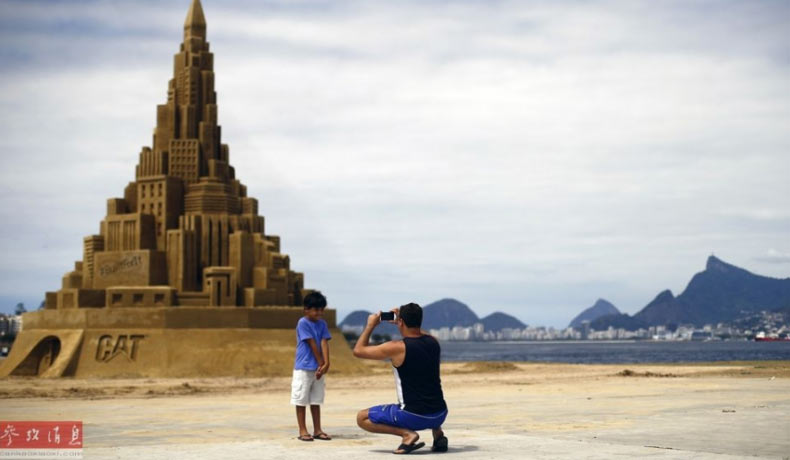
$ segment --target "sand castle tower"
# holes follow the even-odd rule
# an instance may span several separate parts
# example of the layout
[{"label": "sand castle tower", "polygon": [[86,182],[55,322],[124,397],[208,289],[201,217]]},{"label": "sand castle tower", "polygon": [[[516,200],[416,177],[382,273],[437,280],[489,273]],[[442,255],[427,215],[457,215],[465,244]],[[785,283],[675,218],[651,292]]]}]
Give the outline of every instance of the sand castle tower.
[{"label": "sand castle tower", "polygon": [[[265,234],[264,218],[258,214],[258,200],[249,196],[230,163],[228,146],[222,143],[214,84],[213,57],[206,39],[206,22],[200,0],[193,0],[184,23],[184,40],[174,58],[174,74],[168,85],[166,104],[158,105],[152,146],[141,150],[134,180],[125,187],[122,198],[109,198],[99,234],[84,237],[83,259],[75,263],[74,270],[64,275],[61,290],[46,293],[45,309],[24,315],[23,330],[0,369],[0,375],[91,376],[267,375],[288,373],[295,342],[293,328],[302,313],[301,304],[305,291],[303,274],[291,270],[289,257],[280,252],[280,237]],[[338,338],[333,349],[333,368],[355,367],[348,347],[335,327],[335,312],[328,309],[325,318]]]}]

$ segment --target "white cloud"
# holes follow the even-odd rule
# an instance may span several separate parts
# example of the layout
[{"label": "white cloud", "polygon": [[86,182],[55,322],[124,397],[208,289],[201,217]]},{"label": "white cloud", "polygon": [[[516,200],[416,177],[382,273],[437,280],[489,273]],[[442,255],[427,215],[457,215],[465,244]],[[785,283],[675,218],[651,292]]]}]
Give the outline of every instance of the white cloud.
[{"label": "white cloud", "polygon": [[[666,287],[678,293],[711,252],[758,273],[787,277],[781,266],[756,257],[767,247],[784,247],[790,225],[785,197],[789,194],[790,98],[786,40],[787,8],[773,4],[729,3],[712,17],[701,4],[462,2],[216,3],[205,0],[224,138],[240,178],[260,200],[268,231],[279,234],[295,268],[306,272],[308,286],[322,289],[342,314],[354,309],[456,296],[482,314],[504,309],[531,324],[562,325],[600,296],[633,313]],[[23,58],[0,71],[0,122],[3,165],[0,213],[8,222],[22,212],[27,232],[19,237],[11,227],[2,231],[4,251],[11,254],[0,289],[9,295],[41,297],[42,290],[55,288],[60,276],[80,254],[80,237],[96,232],[106,197],[118,196],[132,176],[139,146],[149,144],[155,105],[162,103],[185,9],[184,2],[101,5],[59,5],[53,10],[11,2],[14,21],[33,24],[20,39],[0,34]],[[64,22],[79,20],[86,23],[63,36],[41,25],[52,13]],[[44,271],[35,278],[11,268],[36,265]]]},{"label": "white cloud", "polygon": [[755,258],[755,260],[762,262],[776,264],[786,264],[790,263],[790,253],[781,252],[774,249],[769,249],[765,255]]}]

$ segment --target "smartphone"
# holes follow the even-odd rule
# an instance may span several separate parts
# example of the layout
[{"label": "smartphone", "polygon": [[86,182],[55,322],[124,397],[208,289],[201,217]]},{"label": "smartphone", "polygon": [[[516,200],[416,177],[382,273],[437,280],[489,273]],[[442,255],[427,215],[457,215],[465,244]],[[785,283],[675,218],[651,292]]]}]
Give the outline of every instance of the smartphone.
[{"label": "smartphone", "polygon": [[395,320],[396,317],[395,312],[382,312],[380,315],[380,320],[383,321],[391,321]]}]

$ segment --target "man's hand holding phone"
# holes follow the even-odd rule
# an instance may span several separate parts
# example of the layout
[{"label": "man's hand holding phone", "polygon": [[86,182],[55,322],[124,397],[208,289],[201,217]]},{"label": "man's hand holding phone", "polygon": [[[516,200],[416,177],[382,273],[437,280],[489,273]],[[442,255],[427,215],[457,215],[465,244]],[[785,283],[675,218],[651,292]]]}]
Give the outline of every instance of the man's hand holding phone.
[{"label": "man's hand holding phone", "polygon": [[367,327],[372,329],[376,327],[380,322],[380,317],[381,313],[380,311],[375,313],[370,314],[367,320]]},{"label": "man's hand holding phone", "polygon": [[397,307],[387,312],[381,312],[380,314],[380,318],[381,322],[382,322],[386,321],[394,324],[397,322],[399,310]]},{"label": "man's hand holding phone", "polygon": [[391,312],[381,312],[380,315],[380,321],[382,322],[387,321],[391,322],[395,320],[396,316],[394,312],[390,311]]},{"label": "man's hand holding phone", "polygon": [[396,323],[398,315],[398,310],[399,309],[395,308],[390,311],[384,312],[380,311],[370,314],[367,321],[367,326],[371,328],[375,328],[379,323],[384,322]]}]

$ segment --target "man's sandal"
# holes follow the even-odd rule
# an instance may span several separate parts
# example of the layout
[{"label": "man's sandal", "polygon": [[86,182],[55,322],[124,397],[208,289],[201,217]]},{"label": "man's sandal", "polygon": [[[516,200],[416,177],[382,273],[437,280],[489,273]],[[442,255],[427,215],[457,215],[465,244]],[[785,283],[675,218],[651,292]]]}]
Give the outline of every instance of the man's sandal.
[{"label": "man's sandal", "polygon": [[426,445],[423,441],[418,443],[407,444],[401,443],[398,447],[392,454],[408,454],[415,450],[419,449]]},{"label": "man's sandal", "polygon": [[308,434],[306,435],[301,435],[297,437],[298,440],[307,442],[311,442],[314,440],[312,436]]},{"label": "man's sandal", "polygon": [[448,452],[448,438],[442,435],[438,438],[434,440],[433,445],[430,451],[437,452]]},{"label": "man's sandal", "polygon": [[328,441],[332,440],[332,438],[327,434],[323,432],[316,434],[313,435],[313,439]]}]

